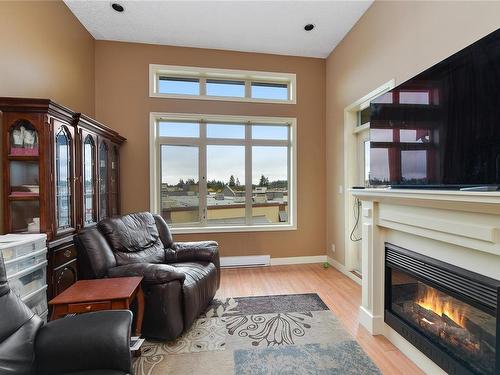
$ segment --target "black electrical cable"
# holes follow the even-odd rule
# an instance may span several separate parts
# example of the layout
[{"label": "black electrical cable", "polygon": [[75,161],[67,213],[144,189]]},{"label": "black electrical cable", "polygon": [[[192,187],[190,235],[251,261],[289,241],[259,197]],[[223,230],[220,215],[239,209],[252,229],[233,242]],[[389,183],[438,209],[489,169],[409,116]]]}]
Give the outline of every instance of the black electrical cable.
[{"label": "black electrical cable", "polygon": [[359,238],[354,235],[354,233],[359,224],[360,214],[360,209],[361,203],[358,198],[355,198],[355,202],[353,207],[353,211],[355,220],[355,223],[353,228],[350,234],[350,240],[354,242],[358,242],[358,241],[362,240],[362,237]]}]

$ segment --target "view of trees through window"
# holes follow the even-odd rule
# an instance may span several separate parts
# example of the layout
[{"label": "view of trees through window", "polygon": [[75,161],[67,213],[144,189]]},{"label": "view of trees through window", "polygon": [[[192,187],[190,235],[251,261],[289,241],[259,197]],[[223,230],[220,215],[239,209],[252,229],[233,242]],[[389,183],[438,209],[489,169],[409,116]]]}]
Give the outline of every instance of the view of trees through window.
[{"label": "view of trees through window", "polygon": [[[289,223],[289,179],[291,143],[289,133],[289,124],[216,123],[163,121],[158,122],[159,127],[160,173],[160,205],[161,213],[168,223],[181,226],[186,225],[220,226],[227,225],[260,225]],[[252,172],[247,180],[246,171]]]}]

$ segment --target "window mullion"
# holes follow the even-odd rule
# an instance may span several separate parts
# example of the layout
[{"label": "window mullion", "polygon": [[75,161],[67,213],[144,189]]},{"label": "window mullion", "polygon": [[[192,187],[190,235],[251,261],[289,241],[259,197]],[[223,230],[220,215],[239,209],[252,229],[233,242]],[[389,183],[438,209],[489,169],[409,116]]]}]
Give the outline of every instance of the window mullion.
[{"label": "window mullion", "polygon": [[162,169],[162,164],[163,162],[161,156],[161,150],[162,144],[158,141],[156,148],[157,151],[155,156],[156,158],[156,185],[158,188],[156,195],[155,209],[158,214],[162,215],[162,195],[161,197],[162,191],[161,193],[162,179],[161,175]]},{"label": "window mullion", "polygon": [[207,224],[207,218],[208,214],[207,203],[207,148],[206,125],[206,122],[202,120],[200,122],[200,135],[199,158],[199,208],[201,224],[205,227]]},{"label": "window mullion", "polygon": [[252,135],[251,130],[251,124],[252,123],[248,122],[245,127],[245,225],[252,225],[252,176],[252,143],[251,139]]},{"label": "window mullion", "polygon": [[249,80],[245,80],[245,98],[251,98],[251,81]]},{"label": "window mullion", "polygon": [[199,81],[200,96],[206,96],[206,78],[200,78]]},{"label": "window mullion", "polygon": [[288,196],[287,200],[288,206],[288,222],[290,225],[294,219],[295,221],[293,207],[295,203],[294,199],[292,199],[292,195],[296,193],[294,192],[295,186],[293,181],[297,177],[292,174],[292,152],[294,152],[292,143],[293,141],[292,132],[292,128],[290,125],[288,128],[288,136],[287,157],[287,178],[288,184],[287,188],[288,192]]}]

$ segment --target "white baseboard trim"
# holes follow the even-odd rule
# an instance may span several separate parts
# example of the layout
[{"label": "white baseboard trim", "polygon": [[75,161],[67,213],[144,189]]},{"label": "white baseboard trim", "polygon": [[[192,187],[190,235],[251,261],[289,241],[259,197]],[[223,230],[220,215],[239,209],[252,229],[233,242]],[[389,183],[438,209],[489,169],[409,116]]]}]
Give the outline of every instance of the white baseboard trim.
[{"label": "white baseboard trim", "polygon": [[354,274],[347,269],[347,267],[334,259],[330,257],[327,257],[327,260],[329,263],[331,265],[339,271],[360,285],[362,285],[362,280]]},{"label": "white baseboard trim", "polygon": [[385,332],[385,324],[383,316],[376,316],[362,306],[360,306],[359,311],[359,323],[365,327],[372,335],[383,335]]},{"label": "white baseboard trim", "polygon": [[264,255],[262,256],[237,256],[221,257],[220,259],[221,267],[233,268],[242,267],[255,267],[266,266],[303,264],[322,263],[327,262],[328,260],[326,255],[316,256],[283,257],[281,258],[272,258],[268,255]]},{"label": "white baseboard trim", "polygon": [[307,256],[293,257],[275,258],[271,258],[271,266],[278,265],[283,265],[304,264],[319,263],[323,263],[327,261],[327,259],[326,255],[323,255],[319,256]]}]

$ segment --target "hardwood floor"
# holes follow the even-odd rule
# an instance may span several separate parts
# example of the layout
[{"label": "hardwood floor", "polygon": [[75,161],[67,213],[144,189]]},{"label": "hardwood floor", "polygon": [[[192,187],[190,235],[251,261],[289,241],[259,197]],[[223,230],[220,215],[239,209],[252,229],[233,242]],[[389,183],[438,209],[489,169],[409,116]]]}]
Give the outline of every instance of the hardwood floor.
[{"label": "hardwood floor", "polygon": [[346,329],[351,333],[384,374],[400,374],[411,375],[424,373],[383,336],[371,336],[364,327],[358,324],[358,310],[361,300],[361,287],[353,281],[332,267],[324,269],[321,264],[308,264],[304,265],[277,266],[253,268],[222,269],[221,286],[217,295],[221,297],[227,297],[303,293],[317,293],[343,324]]}]

